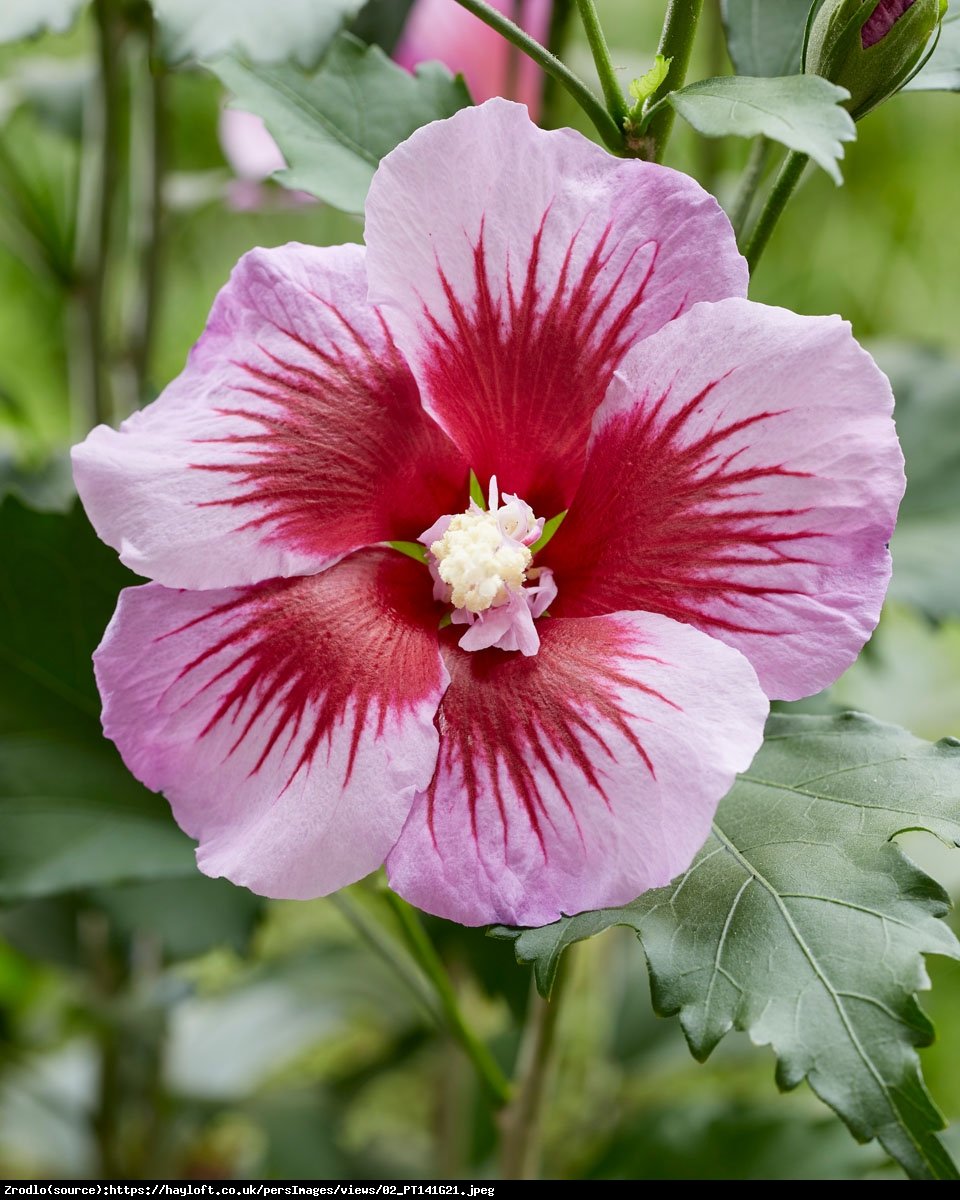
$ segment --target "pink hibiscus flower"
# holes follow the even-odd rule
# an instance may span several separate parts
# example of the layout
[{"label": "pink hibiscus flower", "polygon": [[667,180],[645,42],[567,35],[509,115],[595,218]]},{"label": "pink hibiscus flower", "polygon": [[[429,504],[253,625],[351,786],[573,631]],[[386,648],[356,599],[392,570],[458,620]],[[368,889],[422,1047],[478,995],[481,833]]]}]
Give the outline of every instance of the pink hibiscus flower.
[{"label": "pink hibiscus flower", "polygon": [[[101,425],[75,451],[76,482],[95,528],[130,567],[156,581],[124,592],[95,660],[107,731],[136,777],[167,795],[205,870],[274,897],[317,897],[362,877],[385,861],[391,886],[420,908],[465,923],[539,924],[592,907],[623,903],[685,869],[706,837],[717,803],[759,747],[769,697],[798,697],[826,686],[852,661],[876,622],[890,571],[887,547],[904,481],[888,383],[839,318],[806,318],[746,301],[747,272],[724,213],[692,179],[659,165],[615,159],[573,131],[541,132],[518,104],[495,100],[419,130],[381,163],[366,204],[366,247],[255,249],[239,262],[180,378],[117,432]],[[492,492],[488,510],[469,502],[469,470]],[[567,512],[558,532],[540,549],[542,520]],[[388,545],[421,539],[426,564]]]}]

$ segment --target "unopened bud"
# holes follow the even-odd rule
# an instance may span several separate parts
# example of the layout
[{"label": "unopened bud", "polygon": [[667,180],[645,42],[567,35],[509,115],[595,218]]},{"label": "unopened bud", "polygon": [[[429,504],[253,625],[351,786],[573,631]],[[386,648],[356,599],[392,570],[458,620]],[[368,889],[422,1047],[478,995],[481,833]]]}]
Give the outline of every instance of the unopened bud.
[{"label": "unopened bud", "polygon": [[804,66],[805,72],[819,75],[851,92],[846,106],[856,121],[895,93],[907,82],[916,68],[946,8],[946,0],[825,0],[812,25]]}]

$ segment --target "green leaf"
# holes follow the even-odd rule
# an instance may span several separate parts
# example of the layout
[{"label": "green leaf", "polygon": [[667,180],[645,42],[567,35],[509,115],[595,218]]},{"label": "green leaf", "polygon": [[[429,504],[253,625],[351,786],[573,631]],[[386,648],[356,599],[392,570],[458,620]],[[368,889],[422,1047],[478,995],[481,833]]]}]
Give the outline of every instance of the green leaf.
[{"label": "green leaf", "polygon": [[4,572],[0,593],[0,828],[0,901],[39,896],[88,885],[192,875],[196,869],[190,841],[176,828],[165,801],[142,788],[128,773],[112,745],[103,738],[90,658],[110,617],[121,586],[138,581],[117,563],[115,554],[98,541],[78,507],[68,516],[31,512],[9,497],[0,507],[0,542],[15,571]]},{"label": "green leaf", "polygon": [[341,28],[358,13],[364,0],[273,0],[269,3],[255,0],[151,0],[162,34],[162,45],[165,56],[175,62],[186,58],[209,59],[232,51],[258,63],[279,63],[292,60],[307,68],[315,66]]},{"label": "green leaf", "polygon": [[889,596],[918,608],[934,619],[960,615],[960,483],[960,446],[955,433],[960,415],[960,361],[927,349],[908,345],[883,345],[873,348],[879,364],[889,377],[896,397],[895,416],[905,458],[908,483],[891,549],[895,567]]},{"label": "green leaf", "polygon": [[75,275],[78,147],[47,128],[24,106],[5,127],[0,145],[0,235],[10,250],[30,266],[31,270],[41,269],[60,285],[71,284]]},{"label": "green leaf", "polygon": [[817,0],[722,0],[722,16],[730,58],[739,75],[769,77],[788,76],[799,72],[804,32],[811,5]]},{"label": "green leaf", "polygon": [[44,32],[60,33],[69,29],[86,0],[5,0],[0,7],[0,43],[12,42]]},{"label": "green leaf", "polygon": [[52,457],[35,468],[22,465],[0,449],[0,501],[7,494],[15,496],[27,506],[39,511],[65,513],[72,507],[76,499],[76,494],[69,461],[65,455]]},{"label": "green leaf", "polygon": [[704,80],[669,94],[666,98],[680,115],[700,133],[710,137],[735,136],[749,137],[765,136],[809,156],[839,184],[843,181],[836,161],[843,156],[842,142],[855,140],[855,124],[840,102],[849,96],[846,91],[817,76],[795,75],[781,78],[761,78],[730,76]]},{"label": "green leaf", "polygon": [[731,1088],[731,1096],[696,1094],[658,1104],[654,1098],[644,1097],[646,1103],[616,1130],[616,1135],[597,1161],[588,1166],[586,1178],[629,1180],[819,1180],[862,1179],[866,1171],[880,1167],[882,1154],[855,1147],[838,1121],[825,1116],[817,1120],[796,1110],[785,1112],[745,1100],[736,1093],[743,1088]]},{"label": "green leaf", "polygon": [[83,140],[85,111],[89,111],[90,98],[96,82],[96,70],[93,61],[81,58],[42,57],[31,55],[18,64],[16,70],[10,73],[10,83],[18,101],[25,103],[38,122],[46,129],[77,142]]},{"label": "green leaf", "polygon": [[215,948],[228,947],[243,954],[265,906],[263,899],[223,878],[210,878],[195,871],[191,877],[171,880],[154,880],[97,889],[89,895],[89,902],[109,915],[112,929],[128,939],[150,935],[166,961],[191,958]]},{"label": "green leaf", "polygon": [[363,42],[377,44],[387,52],[392,54],[401,37],[406,22],[416,0],[367,0],[357,18],[350,24],[350,32],[356,35]]},{"label": "green leaf", "polygon": [[122,961],[129,962],[148,937],[156,954],[166,962],[192,958],[212,950],[226,947],[244,953],[266,902],[223,878],[213,879],[196,872],[191,877],[124,884],[40,898],[0,909],[0,936],[30,958],[51,960],[72,968],[89,966],[89,951],[78,938],[84,916],[97,911],[108,919],[110,937]]},{"label": "green leaf", "polygon": [[915,1047],[929,1044],[934,1032],[913,994],[929,984],[921,955],[932,952],[960,958],[960,945],[943,920],[950,901],[889,839],[905,829],[925,829],[954,844],[960,844],[960,742],[952,739],[933,745],[856,713],[838,717],[773,715],[760,754],[720,806],[713,834],[688,871],[668,886],[645,894],[622,908],[585,913],[537,930],[493,930],[494,936],[515,938],[518,959],[534,963],[539,988],[548,993],[565,946],[619,924],[636,929],[649,961],[655,1007],[662,1016],[678,1013],[692,1053],[702,1061],[732,1027],[747,1031],[755,1043],[772,1045],[778,1057],[777,1082],[785,1090],[807,1078],[816,1093],[840,1114],[859,1141],[876,1137],[913,1178],[957,1178],[957,1172],[935,1134],[944,1122],[923,1086]]},{"label": "green leaf", "polygon": [[390,61],[378,47],[368,47],[346,33],[337,39],[319,70],[310,73],[288,64],[254,69],[250,64],[232,56],[211,64],[211,68],[236,97],[238,107],[261,115],[283,152],[290,167],[275,177],[286,186],[310,193],[338,208],[361,213],[369,184],[381,158],[423,124],[449,116],[471,101],[461,78],[454,79],[441,64],[427,63],[412,75]]},{"label": "green leaf", "polygon": [[904,91],[960,91],[960,2],[954,0],[942,22],[939,40],[930,59],[917,75],[904,87]]},{"label": "green leaf", "polygon": [[923,611],[936,620],[960,614],[960,584],[958,580],[958,547],[960,543],[960,513],[916,520],[905,517],[899,524],[891,543],[894,571],[888,595]]}]

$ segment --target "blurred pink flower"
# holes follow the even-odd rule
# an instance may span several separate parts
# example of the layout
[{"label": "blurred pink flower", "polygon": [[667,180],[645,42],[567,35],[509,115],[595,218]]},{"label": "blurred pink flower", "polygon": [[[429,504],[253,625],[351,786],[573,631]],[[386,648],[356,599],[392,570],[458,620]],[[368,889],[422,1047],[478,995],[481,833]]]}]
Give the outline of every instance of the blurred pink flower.
[{"label": "blurred pink flower", "polygon": [[282,153],[260,117],[252,113],[233,108],[224,108],[220,115],[218,133],[224,155],[236,178],[228,193],[230,206],[240,210],[260,207],[264,200],[264,189],[259,185],[275,172],[284,168],[286,163]]},{"label": "blurred pink flower", "polygon": [[231,107],[221,111],[219,130],[220,141],[228,161],[239,180],[261,181],[287,165],[282,154],[260,116]]},{"label": "blurred pink flower", "polygon": [[[538,119],[544,77],[539,67],[488,26],[453,0],[417,0],[394,55],[399,64],[411,70],[419,61],[441,60],[453,71],[463,74],[475,101],[479,103],[498,95],[525,103],[533,120]],[[546,43],[553,0],[491,0],[492,6],[515,21],[540,43]]]}]

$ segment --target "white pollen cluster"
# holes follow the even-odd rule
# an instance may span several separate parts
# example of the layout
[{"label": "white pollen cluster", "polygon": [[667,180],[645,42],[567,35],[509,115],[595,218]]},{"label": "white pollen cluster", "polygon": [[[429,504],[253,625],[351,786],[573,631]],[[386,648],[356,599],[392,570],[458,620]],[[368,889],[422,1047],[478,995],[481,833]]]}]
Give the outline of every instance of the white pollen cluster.
[{"label": "white pollen cluster", "polygon": [[505,602],[510,592],[521,588],[532,559],[531,551],[519,542],[505,540],[495,512],[469,511],[453,517],[441,539],[432,543],[430,550],[436,561],[439,577],[452,588],[451,604],[475,614]]}]

